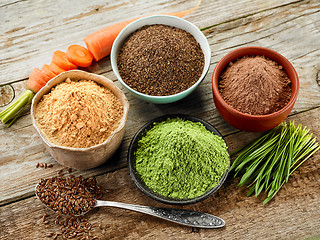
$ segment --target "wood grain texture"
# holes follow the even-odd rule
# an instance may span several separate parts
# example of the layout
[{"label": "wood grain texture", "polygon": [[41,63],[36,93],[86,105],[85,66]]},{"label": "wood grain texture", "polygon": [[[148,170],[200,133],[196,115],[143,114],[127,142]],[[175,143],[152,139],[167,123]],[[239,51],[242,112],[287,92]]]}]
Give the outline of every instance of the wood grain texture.
[{"label": "wood grain texture", "polygon": [[[33,0],[35,1],[11,1],[6,4],[0,4],[0,13],[1,19],[4,24],[0,24],[0,73],[0,84],[11,82],[27,78],[34,67],[42,67],[43,64],[51,62],[52,54],[55,50],[61,50],[65,51],[69,45],[74,44],[84,45],[83,38],[88,35],[100,29],[112,24],[120,21],[150,14],[164,13],[184,10],[191,8],[196,5],[197,0],[180,0],[176,1],[162,0],[149,1],[145,0],[139,0],[105,1],[101,0],[91,1],[80,0],[75,2],[61,0],[51,1]],[[187,16],[186,18],[202,28],[230,21],[270,9],[279,7],[295,1],[289,0],[281,1],[271,0],[273,1],[256,0],[248,2],[247,0],[235,1],[226,1],[222,0],[216,1],[204,0],[197,11]]]},{"label": "wood grain texture", "polygon": [[[216,110],[212,100],[211,81],[211,75],[215,65],[223,55],[240,46],[255,45],[269,47],[277,51],[287,57],[295,67],[300,78],[300,90],[293,114],[320,105],[320,88],[316,80],[320,55],[320,47],[318,43],[320,38],[320,24],[319,1],[312,2],[300,2],[278,8],[274,8],[243,18],[211,27],[204,31],[212,48],[212,62],[209,72],[200,87],[192,94],[185,99],[176,103],[165,105],[156,105],[147,103],[135,98],[124,89],[116,79],[112,71],[109,58],[94,64],[88,70],[92,72],[99,73],[113,80],[125,92],[131,105],[124,140],[120,149],[110,162],[115,164],[107,163],[100,167],[86,172],[87,176],[92,175],[97,175],[107,172],[120,166],[124,166],[126,161],[126,150],[133,135],[144,123],[155,117],[174,112],[195,115],[213,124],[224,135],[230,134],[237,131],[224,122]],[[0,165],[1,177],[10,181],[0,181],[0,205],[28,196],[33,195],[33,187],[39,178],[53,176],[60,167],[45,150],[31,123],[28,109],[20,120],[9,129],[3,125],[0,126],[0,154],[2,158]],[[48,171],[34,168],[37,162],[55,163],[56,167]],[[17,97],[24,91],[24,81],[13,84]],[[308,36],[305,41],[301,41],[301,36]],[[17,179],[22,179],[18,183]],[[37,175],[34,175],[36,169]]]},{"label": "wood grain texture", "polygon": [[[320,199],[320,190],[319,186],[320,168],[319,162],[320,152],[318,152],[308,160],[291,176],[289,180],[270,203],[262,206],[263,196],[246,198],[247,189],[243,188],[239,189],[236,185],[239,179],[233,179],[229,177],[221,189],[211,197],[199,203],[176,208],[190,209],[209,213],[223,218],[226,222],[226,227],[219,229],[194,229],[182,226],[139,213],[115,208],[100,208],[94,210],[85,217],[93,224],[110,224],[110,228],[103,232],[98,229],[93,233],[101,239],[240,239],[271,239],[302,239],[320,234],[320,213],[319,209]],[[56,232],[60,229],[54,224],[55,214],[45,208],[35,196],[1,207],[0,216],[0,239],[22,238],[27,239],[42,239],[47,233],[52,231]],[[103,199],[128,203],[164,207],[174,207],[156,202],[145,195],[134,185],[126,168],[113,172],[107,173],[97,177],[97,181],[103,188],[108,190]],[[290,120],[294,120],[308,127],[319,139],[320,127],[318,123],[320,119],[320,107],[291,117]],[[242,132],[226,136],[227,144],[232,147],[239,147],[253,136],[249,133]],[[41,218],[46,213],[50,214],[49,225],[43,224]]]},{"label": "wood grain texture", "polygon": [[[145,123],[152,118],[171,113],[180,113],[189,114],[202,118],[215,126],[225,137],[231,152],[261,135],[261,133],[251,133],[238,131],[225,123],[218,113],[213,103],[211,87],[211,78],[214,67],[225,54],[241,46],[261,46],[273,49],[286,57],[296,69],[300,79],[300,89],[298,99],[289,119],[309,127],[319,139],[320,103],[320,88],[319,84],[320,66],[320,2],[316,0],[297,1],[289,0],[283,1],[247,0],[218,1],[204,0],[196,11],[185,17],[202,29],[210,44],[212,52],[211,66],[206,77],[197,90],[186,98],[176,103],[164,105],[154,105],[135,98],[120,85],[112,71],[110,62],[108,57],[85,69],[90,72],[101,74],[113,80],[125,93],[131,105],[124,139],[118,151],[108,162],[97,168],[86,171],[74,171],[73,175],[98,176],[98,181],[109,191],[105,199],[144,205],[165,206],[146,197],[136,188],[126,170],[126,158],[128,146],[135,132]],[[217,230],[193,229],[181,226],[141,214],[119,209],[105,208],[95,210],[87,216],[91,223],[112,224],[108,231],[95,233],[102,239],[280,239],[303,239],[313,236],[320,236],[320,209],[319,166],[320,153],[317,153],[298,170],[270,204],[263,207],[261,198],[245,198],[246,190],[236,188],[236,180],[229,179],[220,191],[212,197],[200,203],[182,208],[207,212],[224,218],[228,224],[225,228]],[[106,26],[122,20],[144,15],[184,10],[195,5],[197,1],[191,0],[183,1],[156,0],[86,1],[41,1],[8,0],[0,4],[0,19],[4,22],[0,26],[0,84],[11,84],[15,90],[17,99],[25,90],[25,81],[34,67],[39,67],[51,61],[53,50],[66,50],[71,43],[83,45],[83,38],[89,34]],[[0,239],[42,239],[50,229],[58,230],[54,224],[45,227],[40,218],[48,211],[34,198],[34,188],[39,179],[55,176],[60,169],[66,170],[55,161],[44,148],[31,123],[29,108],[10,129],[0,124]],[[55,167],[48,169],[36,168],[37,163],[52,163]]]}]

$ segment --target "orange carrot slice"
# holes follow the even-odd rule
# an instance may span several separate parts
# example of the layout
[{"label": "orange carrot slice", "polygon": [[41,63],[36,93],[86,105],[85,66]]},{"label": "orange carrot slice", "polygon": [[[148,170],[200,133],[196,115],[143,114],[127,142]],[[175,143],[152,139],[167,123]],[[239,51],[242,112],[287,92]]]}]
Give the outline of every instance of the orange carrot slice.
[{"label": "orange carrot slice", "polygon": [[59,66],[61,68],[66,70],[64,71],[66,71],[78,68],[77,67],[77,66],[69,61],[67,57],[66,53],[58,50],[59,51],[55,51],[53,55],[52,62]]},{"label": "orange carrot slice", "polygon": [[87,67],[91,65],[93,58],[92,54],[84,47],[79,45],[73,45],[69,46],[66,53],[67,55],[68,60],[72,63],[78,66],[85,67]]},{"label": "orange carrot slice", "polygon": [[[132,22],[140,18],[136,18],[134,19],[133,19],[118,23],[115,24],[93,33],[90,35],[84,38],[84,41],[87,47],[87,48],[92,54],[95,60],[97,61],[105,57],[111,53],[111,49],[114,41],[123,28],[125,27]],[[182,17],[198,8],[201,2],[201,0],[199,0],[198,4],[193,8],[188,10],[178,12],[170,13],[163,13],[159,15],[169,15],[173,16]]]},{"label": "orange carrot slice", "polygon": [[63,69],[54,63],[52,61],[51,64],[49,66],[50,70],[56,74],[57,75],[61,73],[66,71],[67,70]]},{"label": "orange carrot slice", "polygon": [[48,82],[51,78],[38,68],[34,68],[32,72],[29,77],[28,82],[27,80],[27,85],[29,89],[36,93],[37,92]]},{"label": "orange carrot slice", "polygon": [[43,85],[37,81],[36,80],[30,81],[28,79],[27,84],[28,89],[35,93],[36,93],[45,85]]},{"label": "orange carrot slice", "polygon": [[51,78],[50,79],[56,76],[57,74],[52,71],[49,66],[50,65],[45,64],[42,68],[42,71],[47,75]]}]

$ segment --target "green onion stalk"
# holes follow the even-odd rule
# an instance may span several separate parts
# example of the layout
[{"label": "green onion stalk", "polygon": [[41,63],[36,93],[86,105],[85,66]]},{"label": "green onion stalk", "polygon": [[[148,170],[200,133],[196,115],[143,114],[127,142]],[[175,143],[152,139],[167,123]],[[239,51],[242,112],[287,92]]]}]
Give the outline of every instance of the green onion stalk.
[{"label": "green onion stalk", "polygon": [[247,196],[251,195],[254,193],[256,197],[263,191],[267,192],[267,196],[263,203],[265,204],[275,197],[275,196],[284,184],[289,181],[289,176],[320,148],[315,138],[309,133],[310,129],[302,128],[301,124],[295,127],[294,122],[289,122],[289,124],[283,123],[271,130],[263,136],[251,144],[243,150],[240,150],[241,153],[237,156],[232,165],[230,170],[234,173],[234,177],[242,175],[238,185],[240,187],[247,185],[249,189]]},{"label": "green onion stalk", "polygon": [[27,90],[25,93],[20,96],[18,100],[8,107],[2,111],[0,113],[0,120],[1,120],[3,124],[5,124],[9,127],[12,125],[23,112],[26,107],[31,103],[32,99],[34,96],[34,92],[30,90]]}]

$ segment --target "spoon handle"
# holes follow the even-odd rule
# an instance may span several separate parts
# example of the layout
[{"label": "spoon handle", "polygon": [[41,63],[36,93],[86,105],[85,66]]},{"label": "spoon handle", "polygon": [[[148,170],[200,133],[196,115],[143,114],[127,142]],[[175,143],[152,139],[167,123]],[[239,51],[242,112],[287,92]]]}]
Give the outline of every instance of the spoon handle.
[{"label": "spoon handle", "polygon": [[163,219],[187,226],[203,228],[217,228],[225,226],[225,221],[220,218],[207,213],[203,213],[195,211],[180,209],[161,208],[155,207],[144,206],[128,204],[109,201],[105,201],[97,200],[97,204],[96,207],[105,206],[117,207],[147,214]]}]

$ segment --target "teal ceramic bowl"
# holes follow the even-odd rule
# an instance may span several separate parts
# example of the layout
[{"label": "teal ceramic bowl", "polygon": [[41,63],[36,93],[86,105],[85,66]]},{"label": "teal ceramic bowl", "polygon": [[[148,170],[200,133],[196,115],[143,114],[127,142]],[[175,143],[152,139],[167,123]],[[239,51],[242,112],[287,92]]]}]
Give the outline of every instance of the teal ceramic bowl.
[{"label": "teal ceramic bowl", "polygon": [[[209,44],[206,38],[200,30],[193,24],[181,18],[165,15],[155,15],[153,16],[145,17],[137,20],[128,25],[122,30],[114,41],[110,57],[113,71],[120,83],[131,93],[138,98],[151,103],[160,104],[164,104],[174,102],[183,99],[196,89],[202,81],[207,73],[210,65],[211,56],[211,52]],[[199,44],[204,54],[205,60],[204,68],[201,75],[199,79],[196,83],[186,90],[179,93],[173,95],[161,96],[154,96],[141,93],[133,89],[124,82],[121,77],[118,70],[117,62],[117,58],[120,50],[123,44],[129,35],[142,27],[146,25],[152,25],[155,24],[160,24],[172,26],[186,31],[193,35],[193,36]]]}]

